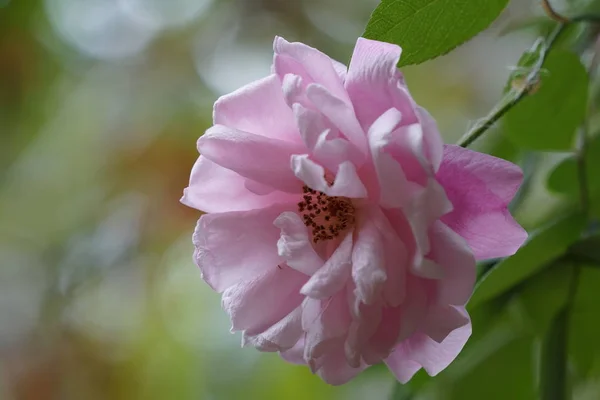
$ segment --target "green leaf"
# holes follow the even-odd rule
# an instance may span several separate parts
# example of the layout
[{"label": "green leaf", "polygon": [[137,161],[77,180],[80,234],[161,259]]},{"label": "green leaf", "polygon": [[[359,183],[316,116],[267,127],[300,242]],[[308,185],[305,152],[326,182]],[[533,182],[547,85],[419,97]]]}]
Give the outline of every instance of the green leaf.
[{"label": "green leaf", "polygon": [[519,249],[516,254],[500,262],[487,274],[481,280],[476,287],[475,291],[468,305],[471,309],[486,301],[491,299],[503,293],[537,273],[549,263],[555,260],[564,254],[569,246],[578,240],[586,222],[586,217],[578,213],[573,213],[531,234],[528,242]]},{"label": "green leaf", "polygon": [[540,337],[544,336],[558,312],[564,307],[567,302],[570,282],[573,272],[573,268],[574,262],[567,260],[555,263],[549,268],[536,275],[529,281],[525,283],[524,287],[520,292],[518,300],[520,305],[525,309],[527,322],[531,327],[536,335]]},{"label": "green leaf", "polygon": [[600,266],[600,235],[596,235],[584,239],[579,242],[575,243],[570,249],[570,253],[578,259],[586,262],[593,263],[593,266]]},{"label": "green leaf", "polygon": [[371,16],[363,36],[367,38],[397,44],[403,48],[403,54],[399,66],[421,63],[425,61],[447,53],[488,27],[500,14],[507,4],[509,0],[382,0]]},{"label": "green leaf", "polygon": [[576,370],[576,373],[581,376],[590,376],[595,368],[596,372],[600,366],[600,326],[600,321],[598,309],[600,302],[600,270],[594,267],[590,268],[583,264],[581,271],[571,313],[569,331],[569,354]]},{"label": "green leaf", "polygon": [[[552,191],[578,200],[580,195],[577,165],[577,160],[572,156],[564,160],[556,166],[549,176],[547,183],[548,189]],[[596,173],[600,170],[600,134],[590,139],[586,151],[586,164],[588,187],[592,196],[596,196],[600,195],[600,174]]]},{"label": "green leaf", "polygon": [[540,400],[563,400],[567,399],[567,370],[566,366],[567,362],[567,332],[568,316],[569,312],[567,307],[563,307],[555,316],[543,341],[540,356]]},{"label": "green leaf", "polygon": [[517,145],[523,148],[542,151],[551,151],[568,150],[573,147],[575,133],[585,117],[588,95],[588,75],[578,56],[570,52],[561,50],[555,50],[549,54],[543,66],[538,89],[530,94],[508,113],[505,120],[509,138]]}]

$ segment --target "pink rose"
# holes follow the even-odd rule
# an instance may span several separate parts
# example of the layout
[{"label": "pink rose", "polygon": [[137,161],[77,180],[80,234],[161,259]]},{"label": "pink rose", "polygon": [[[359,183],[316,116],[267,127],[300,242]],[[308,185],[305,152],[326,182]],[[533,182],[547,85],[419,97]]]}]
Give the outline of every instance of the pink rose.
[{"label": "pink rose", "polygon": [[263,351],[278,352],[289,362],[306,364],[329,384],[343,384],[370,365],[384,361],[400,382],[406,382],[422,367],[432,376],[445,369],[461,350],[471,333],[470,319],[464,307],[473,291],[476,259],[511,256],[526,239],[526,233],[513,219],[506,208],[523,178],[520,169],[509,162],[451,145],[444,145],[432,117],[413,100],[396,65],[402,52],[398,46],[359,38],[349,69],[309,46],[275,38],[273,74],[220,98],[214,106],[214,125],[198,140],[199,158],[193,168],[189,185],[181,202],[207,213],[200,218],[194,235],[195,259],[207,283],[222,295],[222,305],[231,317],[233,331],[243,331],[243,343]]}]

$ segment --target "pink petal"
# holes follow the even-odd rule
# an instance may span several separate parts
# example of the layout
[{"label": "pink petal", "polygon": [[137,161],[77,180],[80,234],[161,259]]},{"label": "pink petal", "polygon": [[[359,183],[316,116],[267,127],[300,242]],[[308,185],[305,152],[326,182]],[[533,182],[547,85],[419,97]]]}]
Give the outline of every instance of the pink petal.
[{"label": "pink petal", "polygon": [[407,358],[406,353],[403,346],[399,346],[385,359],[385,363],[390,370],[394,375],[398,381],[404,384],[411,380],[414,375],[421,369],[421,364]]},{"label": "pink petal", "polygon": [[346,102],[341,98],[337,97],[325,87],[317,84],[312,84],[307,87],[306,95],[319,112],[321,112],[354,146],[362,152],[366,154],[367,150],[367,142],[365,132],[356,118],[352,104]]},{"label": "pink petal", "polygon": [[318,269],[306,284],[301,288],[301,293],[314,299],[325,299],[332,296],[343,288],[346,284],[351,275],[352,236],[352,234],[347,234],[344,239],[324,265]]},{"label": "pink petal", "polygon": [[462,305],[466,304],[472,293],[476,278],[476,262],[473,254],[471,250],[464,239],[443,223],[438,221],[432,227],[430,231],[430,236],[432,247],[430,255],[438,264],[442,266],[444,273],[443,279],[438,282],[438,303],[443,304]]},{"label": "pink petal", "polygon": [[199,219],[193,238],[196,247],[194,257],[197,264],[200,268],[204,279],[214,290],[220,292],[240,282],[251,280],[261,275],[268,270],[274,268],[283,261],[277,252],[276,244],[279,237],[279,230],[272,224],[278,215],[287,210],[286,206],[276,205],[259,210],[206,214]]},{"label": "pink petal", "polygon": [[407,356],[411,359],[423,366],[430,376],[434,376],[446,368],[458,355],[466,343],[471,334],[471,325],[470,322],[462,327],[457,329],[450,333],[442,343],[438,343],[423,333],[416,334],[405,342]]},{"label": "pink petal", "polygon": [[383,113],[373,124],[369,130],[368,135],[369,146],[377,178],[379,192],[377,198],[382,206],[388,208],[401,208],[407,205],[411,196],[412,190],[401,166],[391,155],[386,152],[386,148],[390,141],[390,135],[400,121],[402,116],[398,110],[392,108]]},{"label": "pink petal", "polygon": [[443,140],[439,132],[436,122],[429,112],[422,107],[416,106],[417,115],[423,132],[424,143],[426,156],[433,167],[433,171],[437,172],[441,164],[443,157],[444,145]]},{"label": "pink petal", "polygon": [[382,289],[387,277],[386,271],[385,258],[383,239],[380,233],[377,229],[371,218],[367,218],[358,228],[356,234],[357,238],[352,253],[352,277],[356,287],[356,295],[358,300],[366,304],[372,304],[382,299]]},{"label": "pink petal", "polygon": [[293,311],[265,331],[259,334],[251,334],[244,331],[243,342],[244,346],[249,345],[254,347],[261,351],[271,352],[282,351],[292,348],[300,339],[302,335],[301,317],[302,311],[300,306]]},{"label": "pink petal", "polygon": [[278,216],[274,223],[277,228],[281,229],[281,235],[277,243],[278,252],[281,257],[286,260],[288,266],[308,276],[312,275],[322,267],[324,262],[321,258],[315,251],[313,247],[306,227],[300,217],[295,212],[286,212]]},{"label": "pink petal", "polygon": [[407,292],[405,300],[402,304],[402,321],[398,338],[399,342],[411,337],[421,325],[425,318],[429,299],[428,298],[427,289],[422,279],[407,274]]},{"label": "pink petal", "polygon": [[251,280],[242,282],[229,288],[223,292],[222,303],[223,307],[230,316],[232,324],[232,331],[241,331],[246,330],[250,332],[259,333],[266,330],[302,304],[303,296],[298,292],[306,280],[306,276],[288,267],[279,268],[275,266]]},{"label": "pink petal", "polygon": [[333,66],[341,81],[344,82],[346,78],[348,67],[344,64],[337,61],[333,59],[331,59]]},{"label": "pink petal", "polygon": [[363,357],[366,363],[373,365],[382,361],[388,357],[396,344],[397,344],[402,323],[402,307],[397,307],[393,308],[385,306],[382,310],[381,321],[378,325],[377,329],[369,339],[368,344],[363,352]]},{"label": "pink petal", "polygon": [[399,110],[402,114],[406,124],[417,122],[409,94],[404,88],[404,82],[401,74],[396,67],[401,55],[401,48],[391,44],[359,38],[354,49],[345,84],[347,90],[356,111],[357,117],[364,129],[368,129],[376,119],[389,109],[393,107]]},{"label": "pink petal", "polygon": [[455,209],[441,220],[466,240],[478,259],[483,259],[510,256],[520,247],[527,237],[526,231],[515,221],[507,210],[507,206],[514,196],[522,180],[522,172],[518,166],[501,159],[452,145],[446,145],[442,164],[436,178],[443,186]]},{"label": "pink petal", "polygon": [[315,190],[320,191],[330,196],[342,196],[350,198],[365,198],[367,195],[366,189],[356,172],[355,166],[349,162],[344,162],[339,166],[335,180],[331,187],[325,179],[325,172],[324,168],[313,161],[306,155],[293,155],[291,163],[292,169],[296,177],[302,181],[309,187]]},{"label": "pink petal", "polygon": [[301,365],[305,365],[306,363],[304,359],[304,339],[300,338],[293,347],[280,352],[280,356],[286,361],[293,364]]},{"label": "pink petal", "polygon": [[428,311],[427,316],[424,322],[423,332],[432,339],[441,344],[452,331],[471,323],[467,313],[463,307],[433,305]]},{"label": "pink petal", "polygon": [[313,370],[316,369],[314,360],[330,352],[343,342],[347,331],[350,325],[351,318],[344,293],[339,293],[325,301],[306,298],[303,307],[304,308],[302,322],[303,329],[306,333],[305,338],[305,359]]},{"label": "pink petal", "polygon": [[338,71],[339,67],[338,63],[333,61],[330,57],[319,51],[302,43],[290,43],[280,37],[276,37],[274,43],[274,49],[275,53],[274,62],[274,70],[281,80],[288,74],[293,74],[301,77],[305,85],[312,83],[317,83],[327,88],[337,97],[349,103],[349,100]]},{"label": "pink petal", "polygon": [[266,207],[276,203],[296,203],[297,196],[275,190],[265,195],[258,195],[247,189],[248,180],[235,172],[222,167],[209,160],[205,156],[200,156],[194,165],[191,174],[189,187],[185,189],[181,202],[186,205],[208,213],[232,211],[244,211]]},{"label": "pink petal", "polygon": [[341,349],[329,353],[323,356],[323,360],[320,361],[321,366],[317,371],[317,373],[323,380],[329,384],[338,386],[346,383],[355,377],[367,367],[364,363],[357,368],[350,367],[346,361],[343,349]]},{"label": "pink petal", "polygon": [[280,79],[275,75],[271,75],[263,79],[254,82],[218,99],[214,107],[214,124],[227,126],[238,130],[276,139],[298,142],[298,135],[293,114],[284,99]]},{"label": "pink petal", "polygon": [[303,152],[303,146],[250,133],[219,125],[214,125],[198,141],[198,150],[207,158],[214,162],[243,176],[282,191],[293,193],[301,193],[302,184],[295,178],[290,166],[290,159],[293,154]]},{"label": "pink petal", "polygon": [[[382,321],[382,308],[378,305],[375,306],[362,304],[359,307],[359,316],[353,320],[350,326],[344,348],[345,354],[349,365],[354,368],[358,368],[361,364],[365,355],[365,348],[368,342],[377,331]],[[377,360],[364,360],[369,364],[381,361],[380,359]]]}]

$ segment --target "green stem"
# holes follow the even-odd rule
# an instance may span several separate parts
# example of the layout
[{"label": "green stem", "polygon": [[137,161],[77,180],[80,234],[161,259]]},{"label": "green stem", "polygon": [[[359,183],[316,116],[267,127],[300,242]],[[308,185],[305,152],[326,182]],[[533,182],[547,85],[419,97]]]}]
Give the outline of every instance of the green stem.
[{"label": "green stem", "polygon": [[456,143],[462,147],[467,147],[480,137],[511,109],[515,106],[525,97],[532,86],[538,78],[539,73],[549,53],[556,41],[565,30],[567,24],[560,23],[553,31],[544,42],[544,45],[540,52],[540,56],[536,63],[526,77],[524,83],[518,88],[512,88],[508,94],[497,104],[487,116],[480,120]]}]

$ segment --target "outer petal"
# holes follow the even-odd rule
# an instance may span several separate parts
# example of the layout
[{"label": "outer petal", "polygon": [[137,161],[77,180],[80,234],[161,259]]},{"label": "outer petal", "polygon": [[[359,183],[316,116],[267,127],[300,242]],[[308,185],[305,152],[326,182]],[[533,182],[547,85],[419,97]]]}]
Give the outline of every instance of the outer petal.
[{"label": "outer petal", "polygon": [[321,258],[315,251],[313,247],[306,227],[298,215],[293,212],[284,212],[274,222],[275,226],[281,229],[281,236],[277,243],[277,247],[279,255],[284,258],[290,267],[308,276],[312,275],[322,267],[324,262]]},{"label": "outer petal", "polygon": [[390,370],[394,375],[398,381],[404,384],[408,382],[421,368],[420,364],[408,358],[403,346],[399,346],[385,359],[385,363]]},{"label": "outer petal", "polygon": [[292,348],[302,336],[302,329],[301,320],[302,310],[300,306],[292,312],[284,316],[281,320],[270,327],[264,332],[257,334],[252,334],[245,332],[243,338],[243,346],[250,345],[262,351],[272,352],[286,350]]},{"label": "outer petal", "polygon": [[382,300],[382,290],[387,277],[386,270],[384,246],[383,239],[380,233],[371,219],[372,218],[368,218],[360,224],[357,234],[357,239],[352,252],[352,277],[356,287],[355,292],[358,300],[366,304],[373,304],[378,301]]},{"label": "outer petal", "polygon": [[181,202],[186,205],[208,213],[232,211],[243,211],[266,207],[276,203],[295,203],[298,196],[278,191],[273,191],[265,195],[258,195],[247,189],[248,179],[209,160],[205,156],[200,156],[193,167],[190,179],[189,187],[185,189]]},{"label": "outer petal", "polygon": [[293,114],[291,110],[284,100],[281,83],[276,75],[271,75],[258,81],[254,82],[218,99],[215,104],[213,117],[215,125],[222,125],[267,137],[295,142],[299,141],[297,130]]},{"label": "outer petal", "polygon": [[438,221],[433,226],[430,231],[430,236],[432,248],[431,252],[429,256],[439,265],[443,268],[443,278],[437,282],[438,287],[437,300],[439,304],[465,305],[472,293],[476,278],[476,264],[474,256],[464,239],[444,224]]},{"label": "outer petal", "polygon": [[401,54],[401,48],[391,44],[359,38],[355,47],[345,84],[346,89],[355,107],[357,117],[365,130],[369,128],[374,121],[387,110],[393,107],[399,110],[404,117],[403,123],[409,124],[417,121],[414,113],[411,99],[404,87],[404,82],[402,76],[396,67]]},{"label": "outer petal", "polygon": [[317,83],[327,88],[337,97],[350,104],[349,100],[338,71],[340,69],[338,63],[333,61],[330,57],[319,51],[302,43],[290,43],[280,37],[276,37],[274,43],[275,58],[274,59],[274,70],[281,80],[288,74],[298,75],[302,80],[304,85],[312,83]]},{"label": "outer petal", "polygon": [[466,343],[471,334],[472,329],[470,322],[464,326],[453,331],[444,339],[442,343],[438,343],[423,333],[417,333],[404,343],[407,356],[411,359],[423,366],[430,376],[434,376],[446,368],[458,355]]},{"label": "outer petal", "polygon": [[276,244],[280,234],[273,222],[287,207],[280,205],[275,205],[264,209],[248,211],[206,214],[201,217],[194,233],[193,240],[196,247],[194,257],[202,272],[203,277],[213,289],[220,292],[240,282],[251,280],[261,275],[268,270],[274,268],[283,261],[277,252]]},{"label": "outer petal", "polygon": [[303,147],[289,142],[265,137],[215,124],[198,141],[198,150],[208,159],[245,177],[274,188],[291,193],[300,193],[302,185],[295,177],[290,167],[290,159],[293,154],[303,152]]},{"label": "outer petal", "polygon": [[423,332],[432,339],[439,343],[442,343],[450,333],[470,323],[470,320],[466,311],[463,307],[432,305],[428,311],[427,316],[424,322]]},{"label": "outer petal", "polygon": [[483,259],[508,256],[513,254],[527,238],[527,233],[512,217],[506,208],[516,192],[522,180],[522,173],[519,167],[507,161],[452,145],[446,145],[444,156],[437,178],[444,188],[455,209],[441,220],[466,240],[478,259]]},{"label": "outer petal", "polygon": [[306,333],[305,338],[305,359],[313,371],[319,368],[319,363],[317,359],[333,351],[342,344],[351,322],[351,318],[344,293],[338,293],[329,299],[324,301],[306,298],[303,307],[303,319],[302,323],[303,329]]},{"label": "outer petal", "polygon": [[229,313],[232,323],[232,331],[246,330],[252,333],[263,332],[282,319],[302,304],[303,296],[298,292],[307,279],[306,276],[288,267],[278,268],[277,266],[269,269],[264,273],[251,280],[243,282],[231,287],[224,291],[222,301],[223,308]]},{"label": "outer petal", "polygon": [[367,365],[362,364],[357,368],[350,367],[347,362],[342,347],[339,350],[333,351],[324,356],[321,362],[321,367],[317,370],[317,374],[327,383],[333,385],[341,385],[348,382],[355,377],[367,367]]},{"label": "outer petal", "polygon": [[351,275],[352,238],[352,234],[348,234],[336,249],[332,255],[322,267],[316,271],[307,283],[301,288],[301,293],[314,299],[325,299],[334,295],[338,292],[343,289]]}]

